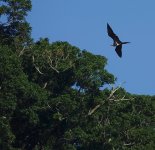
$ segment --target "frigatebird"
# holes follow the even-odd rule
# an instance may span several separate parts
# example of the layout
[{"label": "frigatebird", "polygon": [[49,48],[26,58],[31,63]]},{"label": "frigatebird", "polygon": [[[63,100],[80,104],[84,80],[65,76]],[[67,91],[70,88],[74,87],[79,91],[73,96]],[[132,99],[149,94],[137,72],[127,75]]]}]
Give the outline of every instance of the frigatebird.
[{"label": "frigatebird", "polygon": [[110,45],[116,47],[115,50],[119,57],[122,57],[122,45],[124,44],[131,43],[129,42],[124,42],[120,41],[120,39],[118,37],[113,31],[109,24],[107,22],[107,30],[108,34],[113,40],[113,45]]}]

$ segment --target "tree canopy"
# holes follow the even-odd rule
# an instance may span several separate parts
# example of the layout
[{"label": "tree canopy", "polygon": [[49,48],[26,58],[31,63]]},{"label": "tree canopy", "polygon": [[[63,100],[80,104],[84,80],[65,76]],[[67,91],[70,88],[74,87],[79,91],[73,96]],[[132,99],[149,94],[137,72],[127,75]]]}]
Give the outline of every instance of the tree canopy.
[{"label": "tree canopy", "polygon": [[89,149],[92,150],[139,149],[144,149],[155,150],[155,97],[151,96],[130,94],[124,89],[118,86],[106,87],[115,84],[116,78],[113,74],[109,73],[105,68],[107,64],[107,60],[104,56],[91,54],[88,50],[82,50],[75,46],[63,41],[49,42],[48,38],[42,38],[36,42],[31,38],[31,27],[25,18],[27,14],[31,9],[31,0],[0,0],[0,15],[5,17],[6,21],[0,23],[0,103],[0,149],[5,150],[49,150],[53,149],[58,150],[85,150]]}]

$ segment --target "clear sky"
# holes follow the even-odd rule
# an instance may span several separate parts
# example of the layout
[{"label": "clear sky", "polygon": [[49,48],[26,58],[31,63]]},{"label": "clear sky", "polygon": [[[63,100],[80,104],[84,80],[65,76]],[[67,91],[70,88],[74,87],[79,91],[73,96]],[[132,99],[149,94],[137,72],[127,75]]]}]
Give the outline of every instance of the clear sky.
[{"label": "clear sky", "polygon": [[[36,41],[41,37],[48,37],[51,42],[58,41],[67,41],[71,44],[78,47],[83,50],[84,48],[94,54],[104,55],[108,60],[108,64],[106,68],[110,73],[114,74],[117,79],[116,85],[120,85],[123,82],[122,86],[127,91],[134,94],[144,94],[155,95],[155,25],[155,0],[85,0],[32,0],[33,7],[31,12],[28,17],[28,21],[29,21],[32,27],[32,36]],[[123,45],[123,57],[119,58],[116,54],[114,49],[111,45],[113,40],[109,37],[108,37],[106,28],[107,22],[110,24],[114,31],[119,37],[123,41],[130,41],[130,44]]]}]

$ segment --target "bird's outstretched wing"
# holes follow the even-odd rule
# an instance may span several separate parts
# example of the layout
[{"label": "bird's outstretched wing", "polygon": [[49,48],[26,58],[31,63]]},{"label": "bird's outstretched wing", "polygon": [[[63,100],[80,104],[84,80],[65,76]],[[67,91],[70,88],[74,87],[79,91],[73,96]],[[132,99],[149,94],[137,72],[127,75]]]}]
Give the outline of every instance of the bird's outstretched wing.
[{"label": "bird's outstretched wing", "polygon": [[118,37],[113,31],[109,24],[107,22],[107,30],[108,34],[114,41],[114,42],[118,41],[117,42],[121,43],[121,42]]},{"label": "bird's outstretched wing", "polygon": [[115,50],[119,57],[122,57],[122,44],[120,45],[118,45]]}]

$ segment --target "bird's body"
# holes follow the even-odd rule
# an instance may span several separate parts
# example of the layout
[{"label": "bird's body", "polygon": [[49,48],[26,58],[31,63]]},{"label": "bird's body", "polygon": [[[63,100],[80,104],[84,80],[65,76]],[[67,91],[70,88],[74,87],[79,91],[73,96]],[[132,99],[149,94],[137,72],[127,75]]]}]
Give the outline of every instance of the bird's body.
[{"label": "bird's body", "polygon": [[115,34],[109,24],[107,22],[107,30],[108,34],[113,40],[113,45],[112,46],[116,47],[115,50],[119,57],[122,57],[122,45],[124,44],[131,43],[129,42],[121,42],[117,35]]}]

